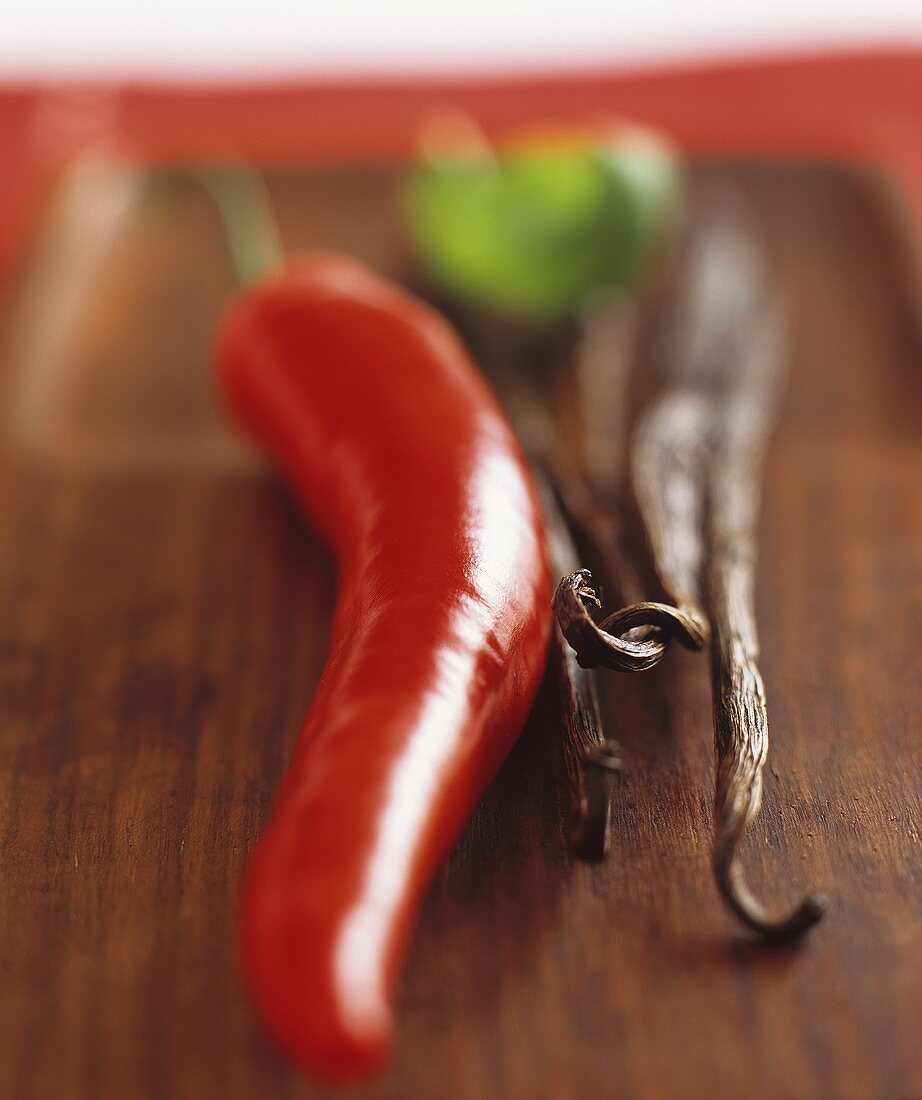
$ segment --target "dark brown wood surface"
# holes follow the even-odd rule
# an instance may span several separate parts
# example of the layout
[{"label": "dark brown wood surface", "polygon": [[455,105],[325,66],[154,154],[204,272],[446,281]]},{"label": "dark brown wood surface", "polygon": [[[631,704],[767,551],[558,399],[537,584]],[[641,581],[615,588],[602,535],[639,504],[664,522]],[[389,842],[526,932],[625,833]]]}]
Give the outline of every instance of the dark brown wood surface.
[{"label": "dark brown wood surface", "polygon": [[[760,947],[737,929],[720,905],[709,872],[712,737],[707,665],[703,657],[675,650],[650,674],[604,676],[607,725],[623,746],[628,768],[614,800],[612,855],[601,867],[571,861],[561,824],[567,801],[549,682],[526,732],[433,886],[414,942],[401,995],[401,1044],[392,1074],[361,1097],[619,1097],[655,1100],[922,1097],[920,881],[920,561],[922,557],[922,347],[883,218],[857,183],[821,170],[778,168],[736,169],[765,224],[795,318],[792,383],[766,472],[758,605],[773,734],[764,811],[743,853],[755,888],[778,905],[816,886],[832,899],[827,919],[798,950]],[[228,445],[207,394],[208,332],[228,287],[219,237],[205,207],[192,197],[165,211],[142,202],[91,279],[88,244],[75,248],[66,219],[44,235],[5,302],[0,567],[0,1098],[291,1098],[322,1094],[288,1074],[256,1034],[232,962],[236,886],[323,663],[334,572],[283,491]],[[388,171],[284,171],[271,174],[287,245],[338,245],[403,271]],[[88,281],[68,319],[63,291]]]}]

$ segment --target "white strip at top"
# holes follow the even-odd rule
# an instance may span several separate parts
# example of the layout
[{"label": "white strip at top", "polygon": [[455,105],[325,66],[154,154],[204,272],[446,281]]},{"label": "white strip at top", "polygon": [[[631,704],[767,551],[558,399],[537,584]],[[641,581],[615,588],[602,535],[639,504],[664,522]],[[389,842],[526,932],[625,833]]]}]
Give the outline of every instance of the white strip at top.
[{"label": "white strip at top", "polygon": [[801,48],[870,45],[922,45],[922,0],[774,0],[766,5],[743,0],[354,0],[141,0],[0,0],[0,80],[89,77],[178,77],[185,79],[308,76],[468,73],[586,65],[638,65],[665,60],[711,58]]}]

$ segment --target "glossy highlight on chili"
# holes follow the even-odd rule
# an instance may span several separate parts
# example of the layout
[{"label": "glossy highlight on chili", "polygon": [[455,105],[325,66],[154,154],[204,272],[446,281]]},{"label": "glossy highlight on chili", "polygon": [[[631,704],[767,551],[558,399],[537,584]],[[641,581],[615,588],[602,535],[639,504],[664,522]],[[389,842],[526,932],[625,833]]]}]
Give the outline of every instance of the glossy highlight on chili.
[{"label": "glossy highlight on chili", "polygon": [[432,310],[349,258],[317,253],[291,261],[234,300],[220,328],[216,358],[219,387],[234,418],[268,455],[337,559],[339,589],[326,664],[267,825],[245,877],[240,920],[242,965],[259,1015],[272,1040],[298,1065],[327,1080],[346,1081],[370,1076],[386,1061],[393,1039],[392,997],[408,935],[426,887],[518,736],[542,678],[551,625],[550,584],[540,507],[522,451],[496,400],[448,324]]}]

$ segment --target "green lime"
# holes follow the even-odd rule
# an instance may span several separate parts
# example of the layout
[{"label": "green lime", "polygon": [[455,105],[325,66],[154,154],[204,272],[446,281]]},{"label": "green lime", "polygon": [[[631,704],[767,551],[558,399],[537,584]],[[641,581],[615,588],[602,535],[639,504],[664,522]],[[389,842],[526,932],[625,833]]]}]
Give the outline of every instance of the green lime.
[{"label": "green lime", "polygon": [[431,275],[449,291],[476,303],[533,320],[554,320],[576,312],[591,294],[607,286],[631,287],[641,278],[654,252],[675,225],[680,207],[681,173],[676,155],[661,142],[633,136],[613,146],[577,148],[546,144],[520,148],[494,159],[454,156],[430,161],[411,176],[407,194],[408,224],[416,246]]}]

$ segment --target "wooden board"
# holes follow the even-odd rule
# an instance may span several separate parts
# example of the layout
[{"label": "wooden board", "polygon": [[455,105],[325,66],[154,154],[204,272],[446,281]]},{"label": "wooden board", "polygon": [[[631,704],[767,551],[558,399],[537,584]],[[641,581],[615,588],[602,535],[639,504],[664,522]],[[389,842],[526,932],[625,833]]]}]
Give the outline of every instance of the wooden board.
[{"label": "wooden board", "polygon": [[[719,904],[708,870],[712,757],[707,662],[677,651],[652,673],[605,679],[606,718],[629,762],[615,800],[612,857],[600,867],[570,860],[562,824],[565,801],[551,686],[546,687],[526,732],[433,887],[415,939],[401,999],[401,1042],[394,1070],[366,1097],[732,1099],[922,1097],[920,930],[919,624],[922,457],[922,353],[883,220],[853,181],[818,169],[735,168],[762,218],[795,317],[793,382],[767,473],[758,605],[774,734],[764,812],[745,850],[754,885],[780,903],[814,886],[831,897],[829,917],[800,949],[765,949],[737,931]],[[90,276],[92,248],[66,221],[37,244],[6,304],[0,554],[0,1097],[301,1098],[322,1093],[288,1074],[256,1034],[233,966],[233,913],[239,873],[263,821],[323,660],[334,583],[331,566],[281,489],[229,444],[207,394],[207,336],[228,287],[217,231],[203,205],[192,198],[165,212],[144,204],[121,221],[114,246]],[[407,269],[392,214],[393,173],[382,168],[271,172],[287,245],[341,245],[393,272]]]}]

